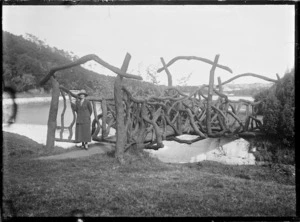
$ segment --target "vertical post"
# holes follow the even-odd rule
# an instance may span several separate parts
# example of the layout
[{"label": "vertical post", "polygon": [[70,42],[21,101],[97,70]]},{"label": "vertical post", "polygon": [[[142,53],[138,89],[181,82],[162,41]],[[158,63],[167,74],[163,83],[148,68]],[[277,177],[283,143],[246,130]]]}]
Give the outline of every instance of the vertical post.
[{"label": "vertical post", "polygon": [[248,131],[249,129],[250,118],[249,109],[250,104],[247,104],[246,107],[246,112],[245,127],[245,131]]},{"label": "vertical post", "polygon": [[[221,93],[223,93],[223,89],[221,79],[222,78],[218,77],[218,81],[219,91]],[[219,96],[218,101],[220,105],[219,104],[219,108],[222,108],[222,99],[220,98],[223,98]]]},{"label": "vertical post", "polygon": [[181,111],[183,108],[183,106],[181,102],[179,102],[177,106],[179,114],[177,118],[177,128],[180,136],[181,134],[182,136],[183,131],[182,120],[183,119],[181,115]]},{"label": "vertical post", "polygon": [[219,76],[218,78],[219,92],[222,93],[223,93],[223,89],[221,79]]},{"label": "vertical post", "polygon": [[[115,155],[119,162],[119,163],[123,164],[125,163],[123,155],[124,154],[124,150],[126,139],[126,133],[124,121],[124,114],[125,116],[122,95],[122,79],[124,78],[118,75],[116,78],[114,85],[114,96],[116,112],[116,150]],[[127,53],[123,62],[121,69],[122,72],[126,72],[128,68],[131,57],[132,56],[128,53]]]},{"label": "vertical post", "polygon": [[207,131],[209,136],[212,135],[211,122],[211,113],[212,97],[214,82],[214,73],[218,63],[219,55],[216,55],[215,58],[214,62],[210,71],[209,87],[208,92],[207,109],[206,121],[207,127]]},{"label": "vertical post", "polygon": [[61,128],[60,135],[60,139],[63,139],[63,133],[65,128],[64,125],[64,116],[66,108],[66,99],[63,91],[62,90],[60,91],[63,98],[64,106],[63,110],[61,114]]},{"label": "vertical post", "polygon": [[[72,128],[73,130],[73,125],[74,125],[76,120],[76,116],[75,111],[71,108],[73,116],[73,119],[69,127],[69,135],[68,140],[71,140],[73,135],[73,131]],[[71,96],[69,92],[68,95],[70,103],[70,107],[72,106],[71,101]]]},{"label": "vertical post", "polygon": [[102,138],[103,140],[106,136],[106,127],[107,111],[106,101],[103,97],[101,105],[102,111]]},{"label": "vertical post", "polygon": [[96,120],[97,126],[96,128],[92,128],[92,131],[94,131],[92,135],[92,139],[98,139],[98,134],[100,130],[100,125],[97,112],[95,101],[92,101],[93,112],[94,114],[94,119]]},{"label": "vertical post", "polygon": [[59,89],[59,83],[52,77],[51,76],[52,88],[52,96],[49,113],[47,127],[48,125],[47,133],[46,150],[49,151],[53,149],[55,141],[55,133],[57,124],[56,120],[57,120],[58,107],[60,90]]}]

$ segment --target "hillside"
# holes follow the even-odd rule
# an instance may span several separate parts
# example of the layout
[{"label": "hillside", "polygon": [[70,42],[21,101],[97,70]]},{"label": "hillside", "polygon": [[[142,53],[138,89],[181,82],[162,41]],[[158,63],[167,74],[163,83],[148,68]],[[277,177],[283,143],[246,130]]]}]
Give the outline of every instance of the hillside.
[{"label": "hillside", "polygon": [[[49,46],[44,42],[32,35],[28,34],[24,37],[14,35],[8,32],[3,31],[3,79],[6,85],[14,87],[18,93],[38,88],[38,83],[48,72],[53,67],[69,63],[79,58],[71,52],[69,52]],[[86,89],[89,94],[93,95],[109,97],[113,97],[113,85],[115,76],[109,76],[91,71],[79,66],[69,69],[63,70],[56,73],[57,79],[59,83],[69,89]],[[152,92],[155,86],[150,83],[142,81],[133,81],[127,80],[125,85],[130,86],[128,90],[138,92],[139,90]],[[49,82],[42,88],[47,92],[52,88]]]}]

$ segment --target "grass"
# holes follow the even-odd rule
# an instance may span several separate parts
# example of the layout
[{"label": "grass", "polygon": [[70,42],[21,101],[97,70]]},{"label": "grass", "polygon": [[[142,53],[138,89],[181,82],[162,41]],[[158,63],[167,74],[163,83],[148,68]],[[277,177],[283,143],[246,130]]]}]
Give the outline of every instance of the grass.
[{"label": "grass", "polygon": [[[45,150],[45,145],[37,143],[37,142],[25,136],[13,133],[10,133],[3,131],[3,139],[4,139],[3,143],[4,147],[9,148],[3,151],[7,151],[7,155],[11,157],[18,158],[34,158],[42,156],[46,156],[49,155]],[[68,152],[75,150],[77,150],[77,148],[65,149],[58,146],[55,146],[53,150],[52,152],[51,150],[51,155],[60,154]]]},{"label": "grass", "polygon": [[[149,157],[147,153],[130,151],[125,157],[128,165],[120,166],[111,153],[107,154],[99,154],[84,158],[60,160],[38,160],[34,157],[45,155],[40,150],[41,146],[21,136],[4,133],[4,160],[3,185],[4,217],[17,216],[32,216],[36,217],[57,216],[69,216],[73,210],[81,210],[88,216],[98,217],[105,216],[141,216],[145,217],[160,216],[188,216],[215,217],[220,216],[224,217],[231,216],[263,216],[291,217],[296,215],[296,207],[295,180],[293,176],[275,171],[272,167],[254,166],[230,166],[212,162],[207,162],[184,164],[168,164]],[[58,153],[63,152],[56,148]],[[16,155],[11,155],[12,151]]]}]

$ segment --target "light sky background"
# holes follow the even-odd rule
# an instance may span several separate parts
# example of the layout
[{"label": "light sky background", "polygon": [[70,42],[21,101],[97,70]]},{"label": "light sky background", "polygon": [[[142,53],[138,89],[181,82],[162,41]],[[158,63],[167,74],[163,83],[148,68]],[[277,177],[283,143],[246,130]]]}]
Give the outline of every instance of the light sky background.
[{"label": "light sky background", "polygon": [[[275,79],[277,72],[281,78],[287,70],[294,67],[295,27],[295,9],[293,5],[176,5],[170,6],[164,5],[134,6],[94,6],[3,6],[2,16],[3,30],[18,35],[32,34],[45,41],[48,45],[74,53],[79,57],[89,54],[95,54],[105,61],[116,67],[120,67],[127,52],[132,56],[127,73],[140,74],[144,77],[147,68],[161,68],[160,56],[167,62],[177,56],[196,56],[206,58],[213,61],[216,54],[220,54],[219,64],[227,66],[233,70],[233,74],[216,68],[215,82],[218,76],[224,81],[236,75],[248,72],[259,74]],[[211,65],[198,61],[181,60],[168,67],[173,76],[174,85],[178,84],[177,80],[191,73],[189,85],[197,85],[208,84]],[[105,75],[116,75],[100,65],[89,61],[84,67]],[[251,77],[236,79],[233,83],[266,83],[266,81]],[[159,74],[160,84],[167,84],[167,79],[164,71]]]}]

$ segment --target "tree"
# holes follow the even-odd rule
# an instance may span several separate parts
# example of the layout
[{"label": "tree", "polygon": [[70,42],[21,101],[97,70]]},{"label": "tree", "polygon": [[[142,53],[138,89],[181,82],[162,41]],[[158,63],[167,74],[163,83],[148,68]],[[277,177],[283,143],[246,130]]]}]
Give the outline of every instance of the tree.
[{"label": "tree", "polygon": [[188,81],[189,81],[190,78],[192,74],[192,72],[188,74],[189,75],[184,76],[178,80],[179,85],[186,86]]},{"label": "tree", "polygon": [[148,68],[147,66],[146,73],[146,79],[150,81],[152,83],[156,85],[157,85],[161,82],[158,79],[158,77],[157,68],[156,68],[153,66],[149,66]]},{"label": "tree", "polygon": [[263,118],[264,126],[264,131],[271,135],[277,133],[279,125],[281,124],[279,123],[280,117],[280,110],[282,109],[281,106],[280,102],[273,93],[271,93],[267,96],[263,113],[264,119]]},{"label": "tree", "polygon": [[276,136],[276,138],[281,140],[286,146],[290,147],[294,147],[294,133],[295,127],[294,122],[295,102],[294,69],[290,72],[285,74],[283,78],[277,83],[269,89],[260,93],[254,96],[256,101],[261,100],[264,102],[259,108],[264,117],[263,122],[263,127],[265,132],[270,136]]},{"label": "tree", "polygon": [[258,111],[257,112],[258,115],[263,115],[264,104],[265,104],[267,97],[269,93],[269,89],[265,89],[267,90],[264,90],[254,95],[254,100],[255,102],[262,101],[262,103],[260,103],[257,107]]}]

